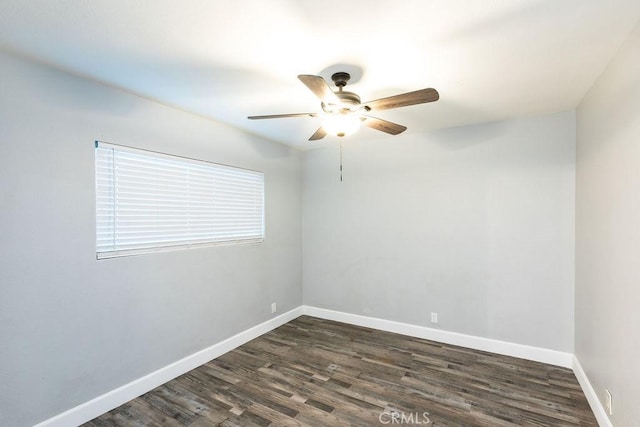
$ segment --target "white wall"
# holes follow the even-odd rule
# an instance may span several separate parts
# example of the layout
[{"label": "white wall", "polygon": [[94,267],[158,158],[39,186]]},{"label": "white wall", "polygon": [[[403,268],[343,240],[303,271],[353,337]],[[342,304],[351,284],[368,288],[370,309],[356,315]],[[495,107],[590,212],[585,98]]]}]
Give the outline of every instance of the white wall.
[{"label": "white wall", "polygon": [[614,413],[610,420],[617,426],[635,426],[640,424],[640,167],[640,23],[579,106],[577,117],[576,237],[576,354],[604,406],[605,387],[612,392]]},{"label": "white wall", "polygon": [[[280,313],[301,305],[301,193],[299,152],[249,135],[216,123],[38,65],[0,53],[0,343],[0,426],[26,426],[35,424],[253,326],[271,317],[270,303],[277,300]],[[94,144],[96,139],[264,171],[266,179],[266,239],[263,245],[225,246],[98,261],[95,257],[94,192]]]},{"label": "white wall", "polygon": [[[408,134],[366,142],[344,141],[344,182],[339,182],[337,145],[305,153],[303,164],[303,288],[304,304],[364,315],[573,353],[575,116],[571,111],[554,115],[455,128],[428,134]],[[431,311],[439,313],[439,325],[430,324]]]}]

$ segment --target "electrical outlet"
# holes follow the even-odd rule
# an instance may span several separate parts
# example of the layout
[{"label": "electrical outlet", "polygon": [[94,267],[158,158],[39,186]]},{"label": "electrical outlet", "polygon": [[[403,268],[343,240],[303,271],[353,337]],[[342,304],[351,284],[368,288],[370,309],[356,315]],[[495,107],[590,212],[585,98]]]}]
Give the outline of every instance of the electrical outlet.
[{"label": "electrical outlet", "polygon": [[431,312],[431,323],[438,323],[438,313],[436,312]]},{"label": "electrical outlet", "polygon": [[273,302],[271,305],[271,313],[273,314],[277,312],[277,306],[276,302]]},{"label": "electrical outlet", "polygon": [[612,396],[609,390],[607,389],[605,389],[606,396],[606,400],[605,404],[608,415],[613,415],[612,398]]}]

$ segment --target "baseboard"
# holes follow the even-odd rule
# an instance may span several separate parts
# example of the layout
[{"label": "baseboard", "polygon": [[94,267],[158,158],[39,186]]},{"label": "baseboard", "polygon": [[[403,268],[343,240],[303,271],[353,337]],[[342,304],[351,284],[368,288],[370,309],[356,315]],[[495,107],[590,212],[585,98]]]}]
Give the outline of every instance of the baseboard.
[{"label": "baseboard", "polygon": [[573,368],[573,355],[569,353],[486,338],[468,335],[399,322],[364,316],[305,305],[302,309],[303,314],[320,318],[387,331],[429,340],[505,355],[526,359],[568,368]]},{"label": "baseboard", "polygon": [[34,427],[66,427],[80,425],[145,393],[280,326],[304,314],[309,316],[377,329],[469,348],[541,362],[573,369],[601,426],[612,427],[605,411],[575,356],[569,353],[446,331],[415,325],[309,306],[300,306],[288,312],[271,319],[229,338],[111,391],[38,424]]},{"label": "baseboard", "polygon": [[106,393],[38,424],[34,427],[61,427],[78,426],[135,398],[189,371],[238,347],[243,344],[268,332],[302,315],[302,306],[266,321],[258,325],[164,367],[147,375]]},{"label": "baseboard", "polygon": [[573,357],[573,365],[572,367],[578,381],[586,397],[593,412],[600,427],[613,427],[613,425],[607,414],[605,409],[597,395],[579,361],[575,355]]}]

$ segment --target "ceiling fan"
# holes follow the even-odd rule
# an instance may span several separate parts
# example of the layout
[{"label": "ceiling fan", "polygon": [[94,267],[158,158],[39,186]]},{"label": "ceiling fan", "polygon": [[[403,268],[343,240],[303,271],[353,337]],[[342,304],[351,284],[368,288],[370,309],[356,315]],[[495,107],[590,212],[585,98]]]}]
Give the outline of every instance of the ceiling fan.
[{"label": "ceiling fan", "polygon": [[350,78],[350,74],[345,72],[336,72],[330,77],[339,90],[334,91],[321,76],[311,75],[299,75],[298,78],[320,99],[322,112],[314,113],[301,113],[249,116],[250,120],[295,117],[321,117],[323,121],[322,125],[308,140],[318,140],[323,138],[328,134],[334,134],[341,137],[354,132],[359,128],[360,124],[392,135],[396,135],[406,130],[405,126],[367,115],[368,112],[396,108],[437,101],[440,95],[434,88],[428,88],[379,99],[362,103],[359,96],[355,93],[343,90]]}]

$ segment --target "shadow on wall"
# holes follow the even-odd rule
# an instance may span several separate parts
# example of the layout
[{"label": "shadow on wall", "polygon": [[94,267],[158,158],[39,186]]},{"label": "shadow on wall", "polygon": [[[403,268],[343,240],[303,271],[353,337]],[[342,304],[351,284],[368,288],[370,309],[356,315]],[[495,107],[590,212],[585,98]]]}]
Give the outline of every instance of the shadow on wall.
[{"label": "shadow on wall", "polygon": [[[72,75],[64,71],[54,69],[43,63],[40,67],[31,67],[20,70],[24,79],[30,81],[28,86],[33,92],[33,97],[44,106],[63,112],[116,117],[128,117],[135,120],[135,112],[140,109],[140,96],[144,98],[144,94],[135,94],[106,84],[102,84],[84,76]],[[154,77],[145,84],[149,90],[156,84],[164,88],[159,92],[160,96],[169,99],[178,92],[182,92],[179,98],[186,102],[195,99],[203,105],[207,103],[220,105],[222,96],[233,94],[238,85],[262,85],[264,81],[261,75],[249,75],[241,70],[221,67],[191,67],[184,64],[180,66],[156,63],[144,65],[142,76],[157,70]],[[270,159],[290,157],[293,153],[291,148],[257,135],[238,130],[251,149],[262,157]],[[233,128],[234,124],[199,115],[203,118]],[[9,55],[22,60],[22,56],[8,52]],[[182,109],[180,105],[173,104],[168,107]],[[161,98],[154,101],[162,103]]]},{"label": "shadow on wall", "polygon": [[250,134],[245,131],[242,131],[247,135],[244,139],[251,148],[263,158],[268,159],[286,158],[292,156],[294,149],[280,143],[271,141],[261,136]]},{"label": "shadow on wall", "polygon": [[[237,109],[228,107],[236,106],[240,103],[265,105],[269,105],[274,99],[278,99],[291,83],[287,81],[281,81],[263,73],[237,67],[231,67],[214,62],[208,63],[194,63],[174,61],[133,62],[132,72],[144,77],[144,81],[132,81],[125,83],[140,88],[142,97],[148,93],[150,98],[158,102],[214,122],[235,129],[243,135],[242,139],[248,143],[261,157],[270,159],[290,157],[292,153],[290,148],[241,128],[237,125],[247,122],[246,115],[234,113]],[[260,111],[267,108],[251,107],[251,111]]]},{"label": "shadow on wall", "polygon": [[[433,131],[429,135],[432,140],[439,146],[448,150],[461,150],[492,141],[505,134],[512,124],[512,121],[502,121],[468,126],[462,126]],[[470,128],[473,128],[473,132],[470,132]]]},{"label": "shadow on wall", "polygon": [[[96,85],[95,81],[90,80],[84,76],[73,75],[45,64],[38,68],[34,67],[25,68],[21,71],[22,77],[29,82],[28,86],[33,92],[33,98],[39,100],[43,105],[59,110],[73,112],[95,112],[102,115],[121,116],[130,115],[137,107],[137,101],[131,97],[125,97],[112,87]],[[9,53],[10,56],[23,60],[22,56]],[[26,60],[32,62],[31,58]]]},{"label": "shadow on wall", "polygon": [[[589,129],[588,133],[596,133],[591,140],[605,149],[611,147],[610,141],[614,141],[618,139],[618,134],[640,126],[636,112],[637,108],[635,106],[640,95],[640,66],[635,72],[630,74],[633,78],[618,79],[615,85],[610,85],[607,87],[608,95],[605,97],[602,96],[598,98],[599,102],[596,107],[599,114],[603,117],[596,123],[586,123],[584,127]],[[587,102],[583,102],[584,107],[578,108],[579,113],[583,108],[589,110],[593,104],[589,103],[589,98],[585,98]],[[640,32],[640,24],[635,31],[636,33]],[[597,86],[595,90],[600,89]]]}]

